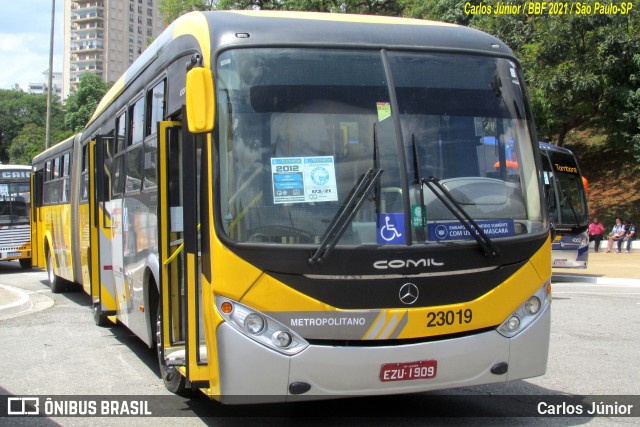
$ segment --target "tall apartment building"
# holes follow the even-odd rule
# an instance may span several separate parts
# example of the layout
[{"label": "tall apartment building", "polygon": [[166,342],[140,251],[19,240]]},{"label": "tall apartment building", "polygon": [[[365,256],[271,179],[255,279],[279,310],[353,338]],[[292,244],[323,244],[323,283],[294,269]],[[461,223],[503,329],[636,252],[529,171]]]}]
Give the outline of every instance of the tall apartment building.
[{"label": "tall apartment building", "polygon": [[66,99],[70,93],[75,91],[83,73],[90,72],[100,75],[106,82],[115,82],[143,51],[153,38],[159,35],[165,27],[164,19],[159,10],[159,0],[64,0],[64,57],[62,98]]}]

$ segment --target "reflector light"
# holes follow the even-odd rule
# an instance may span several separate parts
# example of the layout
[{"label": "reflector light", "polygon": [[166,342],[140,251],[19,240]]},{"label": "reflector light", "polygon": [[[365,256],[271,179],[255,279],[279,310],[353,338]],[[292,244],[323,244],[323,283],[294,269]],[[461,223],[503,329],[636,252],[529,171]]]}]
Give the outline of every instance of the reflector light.
[{"label": "reflector light", "polygon": [[233,309],[233,305],[229,302],[226,301],[221,304],[221,311],[226,314],[227,314],[231,313]]}]

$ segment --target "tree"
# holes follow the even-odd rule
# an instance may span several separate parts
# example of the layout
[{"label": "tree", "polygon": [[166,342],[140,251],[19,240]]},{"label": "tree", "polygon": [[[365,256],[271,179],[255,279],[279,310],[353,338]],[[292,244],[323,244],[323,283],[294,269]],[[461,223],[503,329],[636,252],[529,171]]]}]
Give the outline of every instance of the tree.
[{"label": "tree", "polygon": [[98,75],[91,73],[84,73],[81,78],[76,92],[72,94],[67,98],[66,105],[66,114],[64,120],[66,126],[74,132],[79,131],[84,127],[92,116],[98,104],[107,91],[109,87]]},{"label": "tree", "polygon": [[32,123],[29,123],[23,127],[19,133],[14,139],[12,144],[8,150],[10,164],[18,164],[29,165],[34,157],[44,149],[45,141],[45,128]]},{"label": "tree", "polygon": [[183,14],[193,11],[215,10],[217,1],[213,0],[160,0],[159,7],[161,12],[165,18],[165,22],[168,24],[172,22]]},{"label": "tree", "polygon": [[425,19],[453,23],[468,26],[473,16],[465,13],[465,6],[466,0],[399,0],[404,9],[404,15],[412,18]]},{"label": "tree", "polygon": [[634,112],[634,95],[640,87],[640,30],[638,25],[639,11],[633,11],[627,15],[592,15],[528,16],[523,14],[496,16],[474,16],[471,25],[496,36],[506,42],[522,62],[530,94],[539,135],[562,146],[568,133],[574,129],[587,126],[599,128],[606,133],[609,146],[624,146],[635,140],[640,140],[640,121]]},{"label": "tree", "polygon": [[537,26],[534,40],[526,47],[523,55],[529,83],[532,88],[532,96],[534,111],[540,123],[542,133],[551,137],[561,146],[568,132],[578,127],[587,125],[603,128],[607,134],[610,145],[624,145],[634,133],[640,133],[640,129],[634,128],[631,121],[625,121],[623,114],[627,109],[632,95],[640,86],[633,76],[640,76],[640,68],[633,58],[640,48],[640,38],[636,31],[629,31],[624,18],[617,16],[567,16],[543,20]]},{"label": "tree", "polygon": [[[9,149],[13,144],[15,139],[22,131],[27,124],[33,124],[44,129],[46,118],[46,109],[47,99],[46,95],[34,94],[26,93],[16,87],[10,90],[0,90],[0,161],[5,162],[9,161]],[[64,114],[62,106],[57,98],[52,100],[52,134],[59,131],[64,130]]]},{"label": "tree", "polygon": [[335,12],[362,14],[370,14],[394,16],[400,16],[404,12],[400,0],[161,0],[160,9],[165,15],[165,22],[171,22],[181,15],[194,10],[256,10],[279,10],[302,11]]}]

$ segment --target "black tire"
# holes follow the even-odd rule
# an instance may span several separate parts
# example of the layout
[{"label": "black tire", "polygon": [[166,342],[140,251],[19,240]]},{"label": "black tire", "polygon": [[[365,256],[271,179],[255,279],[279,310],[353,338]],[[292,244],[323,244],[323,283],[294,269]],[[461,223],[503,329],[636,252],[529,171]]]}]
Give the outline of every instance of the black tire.
[{"label": "black tire", "polygon": [[186,378],[180,374],[180,373],[175,367],[167,365],[164,357],[162,334],[162,305],[158,304],[157,320],[156,325],[156,332],[157,352],[160,371],[160,374],[163,380],[165,387],[174,394],[182,394],[185,392],[186,384]]},{"label": "black tire", "polygon": [[22,269],[31,269],[32,267],[32,259],[30,258],[22,258],[24,259],[19,259],[19,263],[20,263]]},{"label": "black tire", "polygon": [[97,326],[103,327],[107,326],[110,322],[107,316],[101,309],[101,303],[99,302],[94,302],[93,305],[92,309],[94,321]]},{"label": "black tire", "polygon": [[60,293],[64,291],[66,286],[61,278],[55,275],[53,268],[53,262],[50,251],[46,250],[46,260],[47,274],[50,287],[52,293]]}]

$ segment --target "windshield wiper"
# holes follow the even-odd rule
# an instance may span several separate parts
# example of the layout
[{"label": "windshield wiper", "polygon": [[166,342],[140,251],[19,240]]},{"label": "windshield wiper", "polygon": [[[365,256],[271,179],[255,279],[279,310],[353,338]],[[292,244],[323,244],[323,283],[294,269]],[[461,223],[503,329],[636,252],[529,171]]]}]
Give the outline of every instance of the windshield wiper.
[{"label": "windshield wiper", "polygon": [[362,175],[352,189],[344,204],[334,217],[323,236],[320,246],[308,261],[311,265],[320,262],[328,256],[346,230],[365,200],[365,196],[370,190],[373,185],[378,179],[382,173],[382,169],[376,168],[370,168],[366,173]]},{"label": "windshield wiper", "polygon": [[434,177],[430,177],[427,179],[421,178],[421,183],[427,186],[444,205],[461,223],[482,248],[486,256],[494,257],[500,255],[500,250],[495,244],[454,198],[446,187],[441,184],[440,180]]},{"label": "windshield wiper", "polygon": [[[565,191],[561,189],[561,193],[563,205],[568,205],[573,215],[576,227],[577,226],[581,226],[578,216],[577,212],[576,212],[572,203],[568,196],[567,196]],[[562,218],[563,222],[564,224],[564,218]]]},{"label": "windshield wiper", "polygon": [[420,213],[420,217],[421,227],[417,228],[416,232],[418,239],[425,241],[426,240],[425,229],[425,210],[424,193],[419,166],[418,158],[417,145],[416,138],[414,132],[411,135],[412,146],[413,162],[413,167],[414,177],[413,184],[419,186],[419,193]]}]

